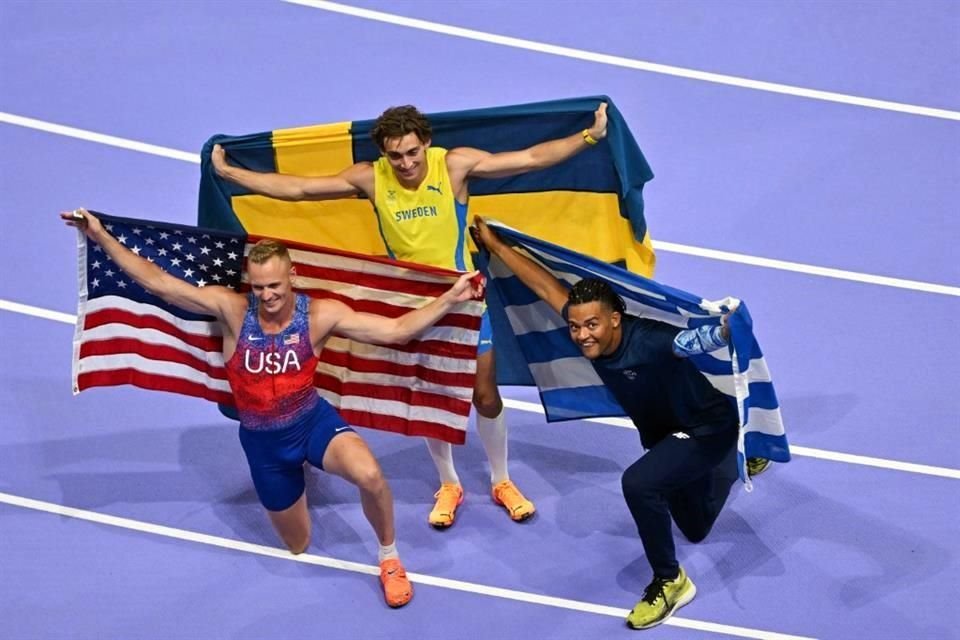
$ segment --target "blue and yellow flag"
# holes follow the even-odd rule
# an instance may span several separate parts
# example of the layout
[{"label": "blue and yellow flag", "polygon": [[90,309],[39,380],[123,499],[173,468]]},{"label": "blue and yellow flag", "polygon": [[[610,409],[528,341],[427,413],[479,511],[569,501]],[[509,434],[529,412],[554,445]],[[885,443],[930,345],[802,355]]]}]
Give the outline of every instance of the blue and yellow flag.
[{"label": "blue and yellow flag", "polygon": [[[602,102],[608,103],[608,136],[597,145],[554,167],[508,178],[470,180],[470,215],[490,216],[528,234],[649,277],[653,275],[655,257],[644,217],[643,187],[654,175],[616,105],[605,95],[465,111],[427,114],[433,129],[433,145],[445,148],[473,147],[492,152],[520,150],[544,141],[565,137],[592,125],[596,108]],[[387,255],[371,203],[364,197],[305,202],[285,202],[252,193],[217,176],[209,159],[213,144],[223,145],[232,163],[251,170],[299,175],[333,175],[357,162],[374,161],[381,155],[369,134],[374,120],[362,120],[271,131],[241,136],[214,136],[203,146],[198,221],[200,226],[291,240],[372,255]],[[508,349],[497,349],[498,378],[501,383],[531,384],[525,364],[506,361]],[[513,339],[509,327],[495,327],[495,344],[510,345]]]}]

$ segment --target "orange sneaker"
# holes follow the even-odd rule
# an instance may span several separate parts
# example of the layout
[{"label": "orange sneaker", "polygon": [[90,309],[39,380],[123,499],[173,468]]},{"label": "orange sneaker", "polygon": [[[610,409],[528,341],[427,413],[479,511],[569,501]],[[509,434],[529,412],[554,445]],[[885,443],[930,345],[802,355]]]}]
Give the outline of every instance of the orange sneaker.
[{"label": "orange sneaker", "polygon": [[440,488],[434,497],[437,499],[435,505],[428,518],[429,523],[436,528],[445,528],[449,527],[453,524],[457,507],[463,502],[463,492],[462,487],[458,484],[446,483],[442,483]]},{"label": "orange sneaker", "polygon": [[492,487],[492,495],[494,502],[504,507],[508,512],[513,520],[519,522],[527,519],[534,515],[536,510],[532,502],[526,499],[513,482],[509,480],[505,480]]},{"label": "orange sneaker", "polygon": [[413,588],[399,559],[393,558],[380,562],[380,578],[384,591],[386,603],[393,608],[398,608],[404,606],[413,598]]}]

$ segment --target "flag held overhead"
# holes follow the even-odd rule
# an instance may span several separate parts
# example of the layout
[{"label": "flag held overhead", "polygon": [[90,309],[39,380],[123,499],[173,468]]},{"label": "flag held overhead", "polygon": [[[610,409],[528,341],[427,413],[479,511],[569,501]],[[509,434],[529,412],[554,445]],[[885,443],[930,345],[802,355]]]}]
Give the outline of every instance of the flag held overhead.
[{"label": "flag held overhead", "polygon": [[[81,233],[79,243],[79,299],[73,362],[74,391],[125,384],[204,398],[227,406],[235,404],[224,370],[221,335],[217,321],[167,304],[132,281],[101,250]],[[443,439],[455,443],[464,443],[476,369],[476,349],[484,303],[472,300],[459,305],[412,341],[402,345],[370,345],[335,336],[327,340],[314,376],[314,386],[352,425]],[[326,297],[338,299],[354,309],[394,317],[424,305],[447,290],[460,275],[454,272],[285,241],[298,274],[294,288],[315,298]],[[195,286],[222,286],[244,291],[244,257],[258,236],[96,214],[109,232],[128,249]]]},{"label": "flag held overhead", "polygon": [[[609,262],[621,262],[634,271],[651,277],[655,260],[644,214],[643,187],[654,175],[620,112],[606,95],[500,107],[427,114],[433,130],[432,145],[446,148],[475,147],[492,153],[517,150],[571,134],[591,124],[597,104],[607,102],[608,134],[594,149],[550,168],[507,178],[470,181],[471,214],[489,215],[523,231]],[[237,166],[257,171],[304,175],[333,175],[356,163],[376,160],[381,154],[369,134],[375,120],[360,120],[235,136],[214,136],[203,146],[198,221],[199,225],[297,240],[374,255],[387,255],[369,202],[362,198],[307,202],[284,202],[251,193],[218,177],[209,158],[214,144],[221,144]]]},{"label": "flag held overhead", "polygon": [[[739,459],[742,479],[749,485],[745,467],[746,459],[756,457],[782,462],[789,461],[790,455],[779,404],[765,359],[753,332],[753,325],[746,304],[734,298],[710,301],[570,250],[532,237],[488,220],[502,237],[569,287],[585,277],[606,280],[625,301],[627,312],[685,328],[719,325],[722,317],[736,307],[728,320],[731,338],[728,349],[693,355],[689,358],[707,380],[737,406],[740,422]],[[494,256],[483,253],[480,263],[490,276],[488,296],[497,298],[501,304],[491,307],[491,314],[502,314],[517,336],[517,349],[529,366],[532,378],[539,390],[548,421],[579,419],[606,416],[622,416],[626,413],[570,338],[567,323]]]}]

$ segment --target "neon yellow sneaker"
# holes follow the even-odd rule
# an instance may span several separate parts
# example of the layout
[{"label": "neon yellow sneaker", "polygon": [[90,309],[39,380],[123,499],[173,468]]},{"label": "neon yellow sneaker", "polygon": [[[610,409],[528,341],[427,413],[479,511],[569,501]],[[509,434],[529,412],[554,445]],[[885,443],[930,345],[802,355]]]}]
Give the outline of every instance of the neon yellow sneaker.
[{"label": "neon yellow sneaker", "polygon": [[442,483],[440,488],[435,495],[436,501],[435,505],[428,518],[429,523],[436,528],[445,528],[449,527],[453,524],[457,507],[463,502],[463,491],[461,485],[450,483]]},{"label": "neon yellow sneaker", "polygon": [[399,559],[393,558],[380,562],[380,579],[383,587],[386,603],[393,608],[398,608],[404,606],[413,598],[413,588]]},{"label": "neon yellow sneaker", "polygon": [[655,576],[652,582],[646,587],[643,597],[634,607],[626,619],[627,625],[633,629],[645,629],[658,625],[667,619],[678,609],[691,601],[696,593],[696,588],[681,566],[678,578],[670,580]]},{"label": "neon yellow sneaker", "polygon": [[494,502],[502,506],[506,509],[513,520],[519,522],[527,519],[534,515],[536,510],[532,502],[526,499],[512,481],[505,480],[492,487],[492,495]]},{"label": "neon yellow sneaker", "polygon": [[751,478],[759,475],[768,469],[772,462],[768,459],[757,457],[747,458],[746,464],[748,475]]}]

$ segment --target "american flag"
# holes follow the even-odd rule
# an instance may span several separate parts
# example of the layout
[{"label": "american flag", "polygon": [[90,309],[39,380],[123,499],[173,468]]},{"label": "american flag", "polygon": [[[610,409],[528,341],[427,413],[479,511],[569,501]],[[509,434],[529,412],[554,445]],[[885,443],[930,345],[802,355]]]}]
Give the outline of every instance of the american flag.
[{"label": "american flag", "polygon": [[[215,319],[183,311],[146,292],[115,265],[101,248],[79,233],[79,299],[73,361],[73,393],[94,387],[128,384],[204,398],[225,405],[234,405],[224,368],[221,336]],[[415,339],[403,345],[377,346],[331,336],[324,346],[313,382],[319,393],[330,401],[351,425],[443,439],[456,444],[464,443],[476,368],[476,347],[483,302],[464,302]],[[285,241],[296,269],[295,289],[316,298],[338,299],[356,310],[393,317],[422,306],[448,289],[459,273]],[[127,248],[179,278],[200,287],[218,285],[245,292],[244,256],[260,237],[96,214],[109,232]]]}]

